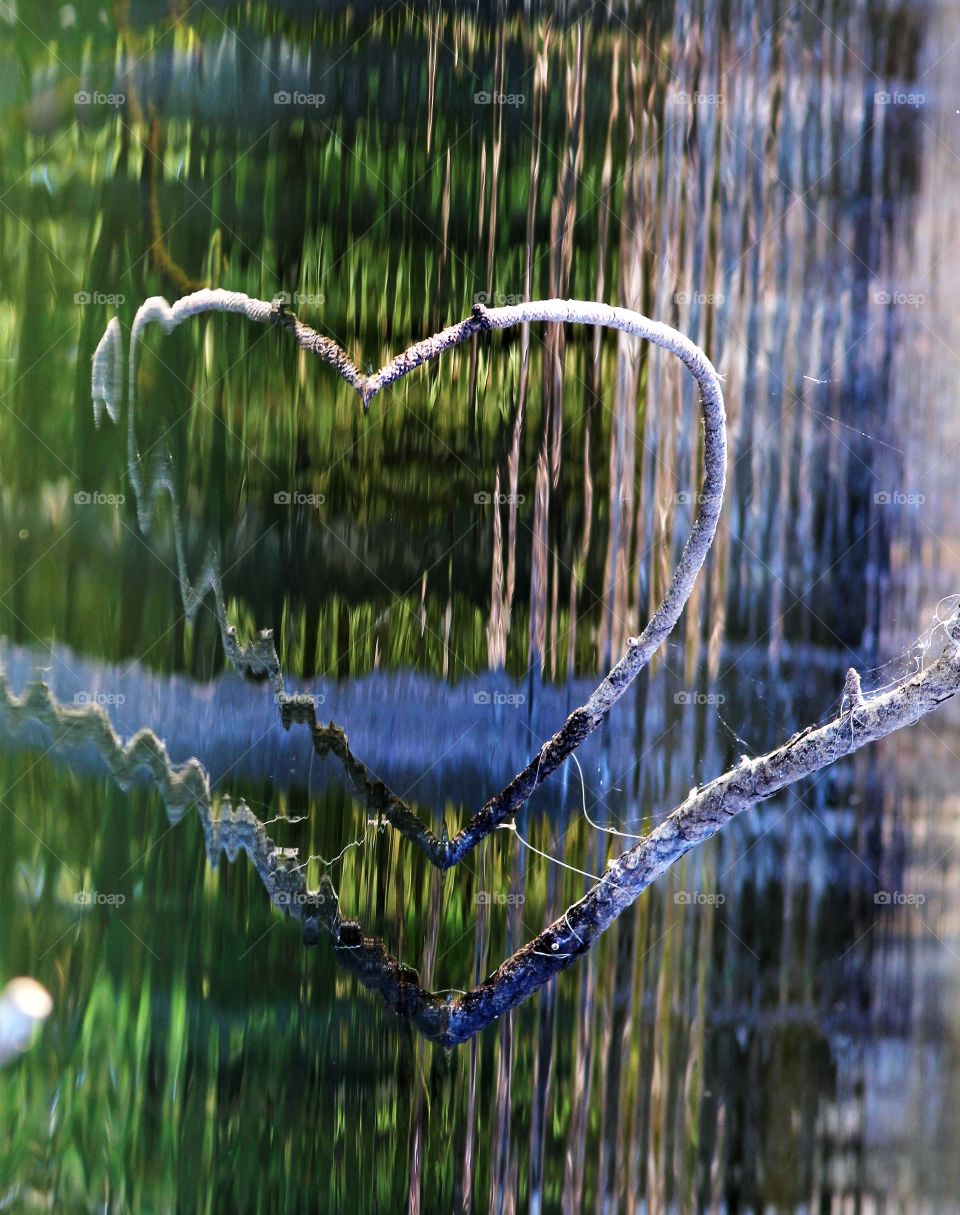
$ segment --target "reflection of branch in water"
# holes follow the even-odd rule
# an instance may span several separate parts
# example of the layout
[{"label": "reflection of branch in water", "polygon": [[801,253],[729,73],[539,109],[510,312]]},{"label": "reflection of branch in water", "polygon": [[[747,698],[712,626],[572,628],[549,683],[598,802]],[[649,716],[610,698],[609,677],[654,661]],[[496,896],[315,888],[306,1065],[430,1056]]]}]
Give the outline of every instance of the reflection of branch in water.
[{"label": "reflection of branch in water", "polygon": [[150,729],[140,729],[125,744],[116,733],[105,710],[96,704],[73,707],[60,705],[46,684],[38,681],[28,685],[20,697],[12,692],[5,672],[0,669],[0,719],[13,734],[31,721],[42,725],[58,743],[72,745],[91,744],[123,791],[129,789],[140,769],[147,772],[159,790],[170,820],[177,823],[192,804],[210,810],[210,788],[208,776],[199,761],[193,758],[181,765],[173,764],[162,741]]},{"label": "reflection of branch in water", "polygon": [[338,961],[358,977],[365,987],[376,992],[393,1011],[410,1019],[427,1036],[442,1041],[446,1033],[446,997],[424,991],[418,984],[415,972],[388,954],[380,938],[365,938],[357,922],[342,918],[336,892],[325,874],[317,890],[309,890],[305,876],[306,864],[299,861],[297,851],[278,847],[266,831],[266,825],[242,801],[235,809],[228,797],[222,798],[215,813],[207,772],[196,758],[175,767],[162,741],[149,729],[141,729],[125,744],[116,734],[105,711],[95,704],[72,707],[59,704],[45,683],[30,683],[21,697],[11,692],[5,673],[0,670],[0,719],[12,734],[32,722],[45,727],[57,743],[78,746],[86,742],[93,747],[119,786],[127,791],[140,769],[146,771],[161,795],[170,823],[178,823],[191,806],[196,808],[202,827],[208,861],[216,868],[222,851],[233,862],[242,850],[252,862],[273,903],[301,924],[307,945],[315,944],[322,928],[330,934]]},{"label": "reflection of branch in water", "polygon": [[218,817],[202,815],[208,859],[214,867],[222,850],[232,863],[242,850],[249,856],[274,904],[302,924],[306,945],[316,944],[321,928],[330,935],[338,963],[355,975],[367,989],[376,993],[392,1011],[410,1020],[427,1037],[444,1042],[447,1034],[447,997],[428,992],[420,986],[416,972],[388,954],[381,938],[364,936],[359,922],[342,917],[338,897],[329,876],[324,873],[316,890],[309,890],[304,874],[306,867],[286,850],[278,848],[252,810],[242,801],[235,809],[226,797],[220,803]]},{"label": "reflection of branch in water", "polygon": [[[307,696],[288,696],[271,629],[261,630],[247,646],[238,641],[236,627],[229,624],[218,559],[212,547],[194,584],[188,574],[182,520],[171,459],[167,453],[157,458],[146,476],[137,441],[132,390],[127,427],[128,474],[135,497],[139,527],[149,535],[157,501],[164,492],[170,499],[175,557],[184,613],[189,622],[195,618],[209,591],[213,592],[216,617],[226,658],[239,672],[269,679],[286,729],[295,721],[308,723],[314,752],[322,758],[329,752],[340,760],[355,788],[368,805],[406,837],[417,844],[434,864],[442,864],[447,836],[437,837],[406,803],[395,794],[351,752],[345,732],[333,722],[323,726],[317,719],[313,701]],[[114,422],[118,420],[117,392],[123,376],[119,321],[114,317],[98,349],[93,368],[93,389],[95,420],[100,423],[104,404]],[[131,342],[131,385],[135,374],[135,335]],[[133,327],[134,336],[147,321],[138,315]]]},{"label": "reflection of branch in water", "polygon": [[[287,705],[277,657],[269,631],[244,650],[237,645],[235,631],[228,629],[215,561],[212,557],[196,591],[184,585],[184,610],[193,610],[209,586],[215,589],[221,632],[228,657],[241,669],[272,676],[286,727],[294,720],[308,723],[315,743],[343,758],[355,781],[359,779],[381,803],[384,817],[421,847],[432,862],[443,870],[454,865],[486,836],[518,812],[537,788],[593,733],[675,627],[716,533],[725,481],[726,437],[723,397],[717,373],[701,349],[676,330],[627,309],[580,301],[537,301],[513,307],[489,309],[478,303],[469,317],[412,346],[376,372],[365,376],[336,342],[320,334],[279,305],[224,290],[202,290],[170,304],[160,297],[151,297],[137,311],[131,329],[128,374],[128,456],[141,529],[147,530],[157,492],[165,488],[174,500],[173,479],[168,460],[161,463],[149,489],[142,482],[133,430],[137,349],[144,327],[156,320],[168,334],[187,318],[209,311],[241,314],[258,323],[273,323],[291,333],[298,345],[330,363],[361,397],[365,410],[380,390],[480,332],[539,321],[556,324],[575,323],[612,328],[645,339],[680,358],[700,386],[704,433],[704,477],[697,516],[665,596],[640,636],[628,640],[626,652],[588,698],[502,791],[487,801],[454,838],[437,837],[416,814],[350,755],[345,737],[319,725],[312,703]],[[118,418],[122,379],[122,335],[118,318],[112,318],[93,358],[92,385],[95,417],[99,422],[104,406],[114,421]],[[182,539],[177,538],[177,557],[183,583]],[[179,530],[179,514],[174,503],[174,529]]]}]

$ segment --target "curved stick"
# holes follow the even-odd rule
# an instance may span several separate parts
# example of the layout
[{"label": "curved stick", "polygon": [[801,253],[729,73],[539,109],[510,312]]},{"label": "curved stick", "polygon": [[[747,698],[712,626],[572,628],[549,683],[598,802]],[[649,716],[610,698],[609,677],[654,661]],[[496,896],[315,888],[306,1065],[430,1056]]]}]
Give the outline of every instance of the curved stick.
[{"label": "curved stick", "polygon": [[[726,475],[726,427],[722,390],[717,372],[703,351],[679,331],[628,309],[577,300],[546,300],[490,310],[478,303],[468,318],[412,346],[371,375],[362,375],[339,344],[313,330],[278,302],[272,304],[234,292],[203,289],[170,305],[161,297],[151,297],[139,309],[132,324],[129,360],[129,423],[132,435],[137,343],[145,326],[158,321],[167,333],[187,318],[208,311],[238,313],[257,323],[274,323],[293,335],[298,345],[326,360],[357,391],[366,410],[377,392],[480,331],[536,322],[585,324],[613,328],[646,340],[674,354],[687,366],[699,385],[704,433],[704,476],[697,515],[666,594],[640,636],[628,639],[627,650],[589,697],[501,792],[489,799],[452,840],[437,836],[411,815],[398,813],[403,829],[442,870],[451,867],[491,831],[518,812],[531,795],[600,724],[676,625],[713,541],[719,521]],[[104,405],[113,420],[118,420],[120,323],[114,317],[97,348],[93,362],[94,415],[99,421]]]}]

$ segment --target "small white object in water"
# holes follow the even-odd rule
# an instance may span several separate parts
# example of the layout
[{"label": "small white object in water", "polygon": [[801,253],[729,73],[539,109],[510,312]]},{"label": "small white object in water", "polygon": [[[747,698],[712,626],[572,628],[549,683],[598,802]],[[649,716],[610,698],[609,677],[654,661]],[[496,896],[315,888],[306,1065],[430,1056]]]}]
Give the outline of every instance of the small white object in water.
[{"label": "small white object in water", "polygon": [[21,977],[10,981],[0,996],[0,1064],[8,1061],[28,1048],[36,1027],[46,1019],[52,1010],[53,1002],[49,992],[37,981],[28,977]]}]

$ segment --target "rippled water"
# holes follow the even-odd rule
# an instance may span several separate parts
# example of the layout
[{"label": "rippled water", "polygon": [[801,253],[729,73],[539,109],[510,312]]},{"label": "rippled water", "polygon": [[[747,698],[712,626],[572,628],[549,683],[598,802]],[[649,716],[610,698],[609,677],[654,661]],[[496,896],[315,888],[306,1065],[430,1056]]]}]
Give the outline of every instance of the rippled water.
[{"label": "rippled water", "polygon": [[[939,598],[957,589],[955,354],[957,13],[948,3],[443,5],[165,4],[34,6],[0,4],[0,618],[7,694],[0,704],[0,980],[32,974],[54,999],[35,1047],[0,1073],[0,1203],[15,1211],[955,1211],[958,1079],[957,722],[948,711],[745,814],[650,889],[593,950],[530,1002],[460,1047],[435,1046],[322,931],[316,940],[279,906],[252,814],[311,888],[327,875],[345,918],[437,993],[471,988],[585,891],[590,878],[699,783],[835,711],[851,663],[875,689],[918,667]],[[310,694],[366,770],[452,836],[583,700],[659,600],[694,516],[701,451],[694,386],[668,357],[624,336],[554,326],[479,337],[379,395],[366,415],[347,385],[275,330],[216,315],[148,336],[140,356],[135,421],[143,474],[167,477],[154,508],[139,513],[128,461],[127,419],[93,421],[89,360],[109,318],[203,284],[288,302],[368,368],[487,302],[559,296],[615,302],[676,325],[705,348],[724,377],[732,447],[722,530],[679,629],[607,722],[517,817],[444,874],[377,816],[335,754],[317,754],[306,728],[282,724],[271,683],[234,670],[220,634],[227,622],[243,644],[270,628],[289,691]],[[146,727],[209,779],[211,818],[183,806],[145,766],[117,778],[104,734],[49,707],[101,705],[121,740]],[[204,572],[222,570],[223,621]]]}]

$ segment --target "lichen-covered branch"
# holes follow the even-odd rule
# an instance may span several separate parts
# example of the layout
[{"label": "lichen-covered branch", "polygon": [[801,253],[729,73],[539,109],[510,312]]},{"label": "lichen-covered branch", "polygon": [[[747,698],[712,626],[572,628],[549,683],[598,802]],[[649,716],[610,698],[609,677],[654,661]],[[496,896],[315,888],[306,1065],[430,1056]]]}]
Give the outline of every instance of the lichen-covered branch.
[{"label": "lichen-covered branch", "polygon": [[692,789],[685,801],[643,840],[610,863],[607,871],[582,899],[508,959],[478,987],[455,1000],[450,1008],[446,1042],[460,1042],[523,1001],[590,948],[602,932],[663,873],[693,848],[709,839],[736,815],[870,743],[917,722],[960,691],[960,613],[947,626],[948,639],[942,654],[929,668],[889,692],[855,702],[844,697],[842,712],[827,724],[801,732],[780,747],[756,759],[743,758],[738,766],[701,788]]}]

